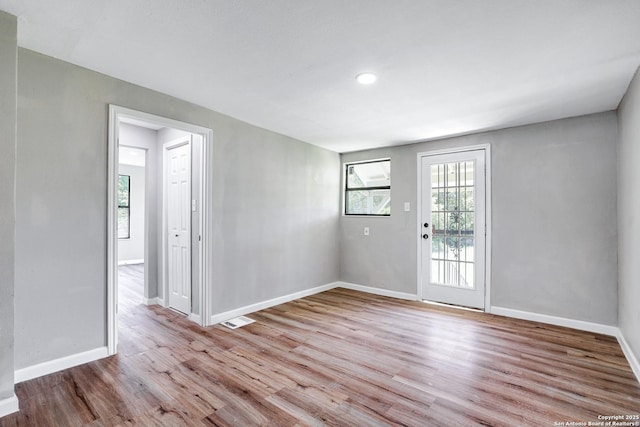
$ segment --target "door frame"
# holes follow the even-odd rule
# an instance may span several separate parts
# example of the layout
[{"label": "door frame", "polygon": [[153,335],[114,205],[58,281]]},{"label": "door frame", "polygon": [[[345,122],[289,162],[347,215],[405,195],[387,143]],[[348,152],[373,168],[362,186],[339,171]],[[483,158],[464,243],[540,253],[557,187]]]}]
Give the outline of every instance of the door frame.
[{"label": "door frame", "polygon": [[209,196],[212,179],[212,171],[210,165],[212,152],[213,133],[212,129],[175,120],[115,105],[109,103],[107,144],[108,152],[107,193],[107,297],[106,305],[107,339],[108,356],[117,353],[117,285],[118,273],[117,250],[118,245],[117,234],[117,199],[116,188],[118,171],[119,123],[122,118],[135,119],[158,124],[164,126],[200,135],[202,139],[199,168],[200,190],[198,196],[200,213],[198,225],[200,232],[199,250],[198,257],[199,263],[197,283],[195,288],[199,295],[199,314],[193,316],[190,312],[189,318],[202,326],[207,326],[207,322],[210,317],[211,307],[209,294],[211,290],[211,267],[208,260],[213,250],[210,235],[213,228],[211,224],[212,200]]},{"label": "door frame", "polygon": [[[167,219],[168,213],[168,187],[167,183],[168,167],[167,156],[169,150],[185,145],[189,145],[190,149],[190,161],[193,162],[193,151],[192,135],[188,135],[162,144],[162,202],[161,225],[162,229],[161,236],[161,240],[162,252],[160,265],[161,271],[159,287],[163,288],[164,307],[171,307],[170,299],[169,274],[169,253],[168,235],[167,231],[168,223]],[[193,251],[192,250],[193,241],[191,241],[189,252],[190,253],[189,260],[191,273]],[[189,295],[189,301],[191,306],[193,299],[192,290]],[[191,204],[193,199],[193,194],[191,193],[189,204]],[[192,235],[193,231],[190,225],[190,234]],[[190,205],[189,210],[191,216],[192,210]],[[190,165],[190,174],[192,171],[192,165]],[[192,279],[193,281],[193,274],[191,274]]]},{"label": "door frame", "polygon": [[419,301],[423,301],[423,291],[421,283],[422,271],[422,243],[421,239],[422,229],[421,215],[422,209],[422,158],[437,155],[462,153],[462,152],[483,150],[485,157],[485,222],[486,226],[485,239],[485,270],[484,275],[485,285],[484,312],[491,312],[491,229],[491,147],[489,143],[469,146],[434,150],[417,153],[417,181],[416,226],[417,266],[417,296]]}]

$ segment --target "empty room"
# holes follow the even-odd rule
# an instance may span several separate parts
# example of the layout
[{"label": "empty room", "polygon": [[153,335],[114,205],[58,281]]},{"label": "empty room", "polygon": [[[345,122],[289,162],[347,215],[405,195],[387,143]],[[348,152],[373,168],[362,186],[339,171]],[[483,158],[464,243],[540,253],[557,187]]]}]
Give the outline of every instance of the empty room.
[{"label": "empty room", "polygon": [[640,4],[637,0],[481,1],[399,0],[154,1],[0,0],[0,426],[114,426],[118,425],[207,426],[475,426],[640,426],[640,102]]}]

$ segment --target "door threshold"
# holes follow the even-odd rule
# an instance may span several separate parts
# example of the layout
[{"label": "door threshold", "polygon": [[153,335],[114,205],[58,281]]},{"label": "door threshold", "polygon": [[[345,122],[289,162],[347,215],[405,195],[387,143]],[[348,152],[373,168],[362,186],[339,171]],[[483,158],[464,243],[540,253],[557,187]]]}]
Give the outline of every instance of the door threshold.
[{"label": "door threshold", "polygon": [[433,305],[450,308],[463,310],[482,313],[486,312],[482,309],[457,305],[438,302],[434,301],[424,300],[422,301],[427,304]]}]

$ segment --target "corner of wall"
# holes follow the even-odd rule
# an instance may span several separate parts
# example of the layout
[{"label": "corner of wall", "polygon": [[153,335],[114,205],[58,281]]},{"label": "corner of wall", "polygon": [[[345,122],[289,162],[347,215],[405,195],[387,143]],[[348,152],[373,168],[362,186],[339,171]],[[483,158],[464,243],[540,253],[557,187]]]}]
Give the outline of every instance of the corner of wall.
[{"label": "corner of wall", "polygon": [[0,399],[0,418],[5,416],[19,411],[19,402],[16,395],[14,393],[12,396],[4,399]]},{"label": "corner of wall", "polygon": [[616,337],[626,358],[629,363],[632,370],[635,375],[637,380],[640,382],[640,362],[630,347],[621,330],[619,329]]},{"label": "corner of wall", "polygon": [[14,302],[15,280],[15,201],[17,130],[17,18],[0,10],[0,154],[0,198],[1,202],[0,207],[0,417],[4,412],[18,410],[14,392]]},{"label": "corner of wall", "polygon": [[636,213],[640,208],[640,195],[636,190],[640,184],[640,170],[636,167],[640,160],[640,66],[636,71],[618,107],[617,174],[618,250],[618,321],[620,332],[618,339],[636,375],[640,379],[640,332],[640,314],[637,307],[637,302],[640,298],[640,266],[637,262],[637,258],[640,253],[640,242],[635,237],[640,231]]}]

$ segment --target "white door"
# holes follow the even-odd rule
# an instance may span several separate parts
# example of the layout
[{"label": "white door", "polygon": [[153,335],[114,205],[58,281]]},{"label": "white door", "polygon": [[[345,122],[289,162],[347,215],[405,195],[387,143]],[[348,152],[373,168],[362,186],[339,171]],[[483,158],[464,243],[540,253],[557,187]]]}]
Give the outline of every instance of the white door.
[{"label": "white door", "polygon": [[165,206],[166,210],[167,241],[167,276],[169,297],[168,306],[186,314],[191,314],[191,142],[187,142],[176,146],[169,146],[165,148],[166,198]]},{"label": "white door", "polygon": [[425,156],[421,160],[421,260],[421,283],[423,299],[462,306],[484,309],[485,293],[485,235],[486,231],[485,212],[486,203],[485,198],[486,177],[485,170],[485,150],[480,150]]}]

